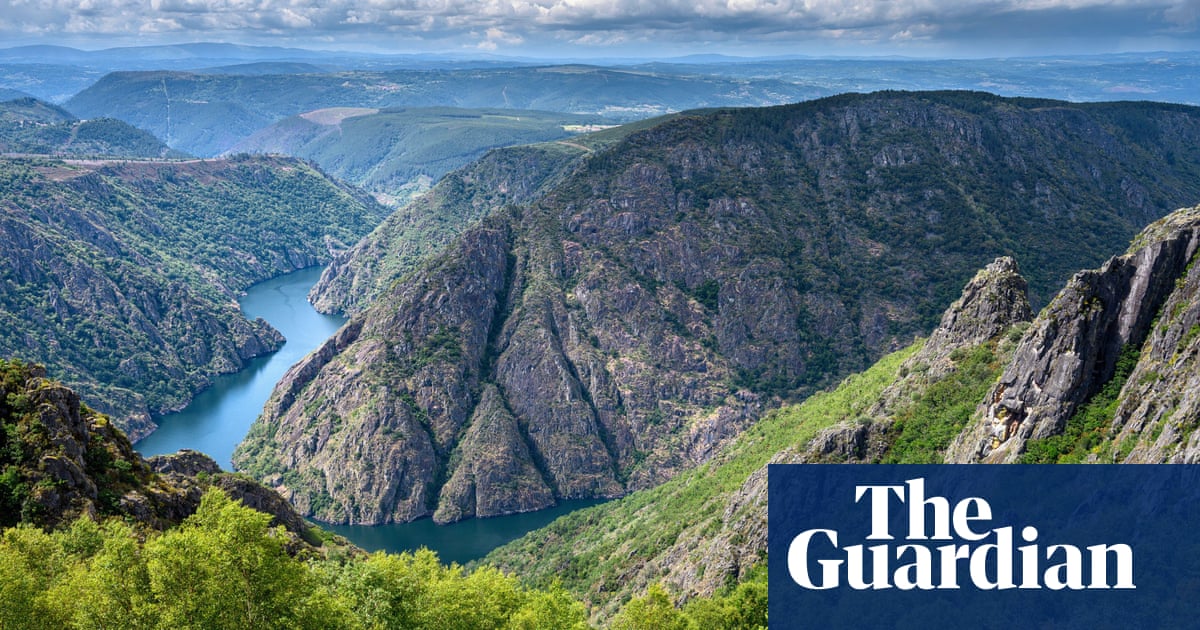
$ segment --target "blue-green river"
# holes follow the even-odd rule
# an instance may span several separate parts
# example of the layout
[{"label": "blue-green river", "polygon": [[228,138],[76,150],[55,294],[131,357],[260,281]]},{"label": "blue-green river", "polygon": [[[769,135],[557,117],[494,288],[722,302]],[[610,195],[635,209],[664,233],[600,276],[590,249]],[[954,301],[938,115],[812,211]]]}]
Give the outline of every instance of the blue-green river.
[{"label": "blue-green river", "polygon": [[[260,412],[275,385],[287,369],[331,336],[344,322],[343,318],[323,315],[315,311],[306,299],[308,291],[319,278],[322,269],[312,267],[252,286],[240,303],[249,318],[262,317],[288,338],[283,348],[271,355],[254,360],[240,373],[219,377],[184,410],[158,419],[160,428],[134,446],[145,456],[168,453],[187,448],[205,452],[226,469],[232,469],[231,458],[233,451]],[[437,552],[443,561],[464,563],[481,557],[491,550],[574,509],[598,503],[594,501],[570,501],[549,510],[487,519],[474,519],[447,526],[436,526],[428,519],[407,524],[379,526],[325,526],[367,550],[405,551],[425,546]]]}]

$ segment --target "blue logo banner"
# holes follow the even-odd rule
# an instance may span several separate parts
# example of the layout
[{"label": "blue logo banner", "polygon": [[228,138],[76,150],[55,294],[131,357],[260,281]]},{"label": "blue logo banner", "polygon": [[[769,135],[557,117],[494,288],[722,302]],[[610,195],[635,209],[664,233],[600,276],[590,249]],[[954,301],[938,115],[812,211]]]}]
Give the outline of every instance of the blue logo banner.
[{"label": "blue logo banner", "polygon": [[856,628],[937,629],[970,628],[1200,628],[1200,465],[770,465],[768,510],[769,616],[771,630]]}]

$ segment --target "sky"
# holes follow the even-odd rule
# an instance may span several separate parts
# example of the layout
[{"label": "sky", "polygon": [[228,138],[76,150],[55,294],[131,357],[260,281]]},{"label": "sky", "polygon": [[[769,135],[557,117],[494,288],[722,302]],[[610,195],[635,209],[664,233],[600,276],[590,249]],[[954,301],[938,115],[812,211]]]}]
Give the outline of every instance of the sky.
[{"label": "sky", "polygon": [[206,41],[376,52],[466,52],[535,56],[672,56],[715,53],[746,56],[781,55],[975,57],[1200,49],[1200,0],[466,0],[0,0],[0,48],[28,44],[58,44],[85,48]]}]

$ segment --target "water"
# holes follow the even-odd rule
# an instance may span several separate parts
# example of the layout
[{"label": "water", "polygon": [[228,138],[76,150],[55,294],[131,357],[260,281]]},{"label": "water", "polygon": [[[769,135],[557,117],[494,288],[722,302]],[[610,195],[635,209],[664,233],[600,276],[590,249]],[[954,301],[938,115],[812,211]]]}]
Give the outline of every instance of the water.
[{"label": "water", "polygon": [[431,519],[424,519],[410,523],[378,526],[350,525],[321,525],[326,529],[346,537],[360,547],[369,551],[381,550],[395,553],[427,547],[437,552],[442,562],[463,564],[482,557],[495,548],[519,537],[530,531],[546,526],[555,519],[575,510],[603,503],[605,500],[570,500],[548,509],[520,514],[480,519],[471,519],[448,525],[435,525]]},{"label": "water", "polygon": [[[198,450],[212,456],[223,469],[232,470],[231,454],[258,415],[275,386],[287,369],[321,344],[340,327],[345,319],[316,313],[305,297],[322,272],[318,267],[299,271],[252,286],[241,301],[241,307],[249,318],[261,317],[278,329],[289,341],[276,353],[253,360],[240,373],[217,377],[211,387],[200,393],[185,410],[158,419],[159,429],[134,446],[145,456],[173,453],[183,448]],[[601,502],[580,500],[565,502],[549,510],[485,519],[473,519],[446,526],[438,526],[428,519],[406,524],[377,526],[322,526],[344,536],[363,549],[397,552],[413,550],[425,546],[437,552],[442,561],[464,563],[481,557],[493,549],[574,510]]]},{"label": "water", "polygon": [[199,394],[183,411],[158,418],[159,428],[134,446],[145,456],[172,453],[183,448],[198,450],[214,458],[223,469],[232,470],[232,453],[262,409],[271,392],[286,370],[330,337],[345,321],[342,317],[322,315],[313,309],[306,299],[308,291],[319,278],[323,269],[316,267],[294,272],[250,287],[241,302],[242,311],[250,318],[262,317],[283,334],[287,341],[278,352],[252,360],[242,372],[216,377],[212,386]]}]

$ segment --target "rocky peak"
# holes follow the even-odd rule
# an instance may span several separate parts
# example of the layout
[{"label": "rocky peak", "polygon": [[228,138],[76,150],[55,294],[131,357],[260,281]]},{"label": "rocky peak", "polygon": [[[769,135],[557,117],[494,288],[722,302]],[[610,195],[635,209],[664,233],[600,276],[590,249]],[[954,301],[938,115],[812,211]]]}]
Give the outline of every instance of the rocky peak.
[{"label": "rocky peak", "polygon": [[981,409],[982,420],[956,438],[946,460],[954,462],[1014,462],[1023,454],[1027,440],[1045,438],[1061,433],[1070,416],[1113,377],[1119,357],[1127,347],[1141,348],[1155,319],[1176,288],[1177,281],[1188,268],[1200,243],[1200,209],[1194,208],[1177,213],[1151,226],[1135,242],[1135,251],[1111,259],[1098,269],[1077,273],[1025,333],[1011,361]]}]

